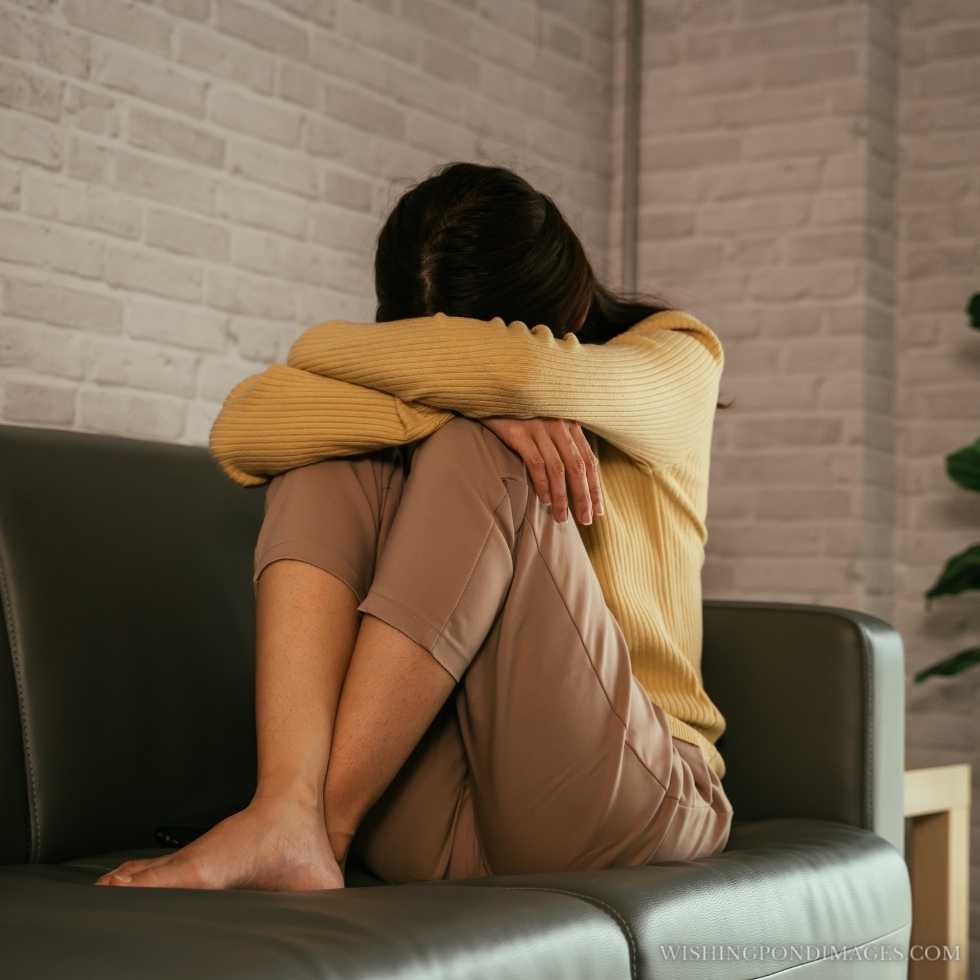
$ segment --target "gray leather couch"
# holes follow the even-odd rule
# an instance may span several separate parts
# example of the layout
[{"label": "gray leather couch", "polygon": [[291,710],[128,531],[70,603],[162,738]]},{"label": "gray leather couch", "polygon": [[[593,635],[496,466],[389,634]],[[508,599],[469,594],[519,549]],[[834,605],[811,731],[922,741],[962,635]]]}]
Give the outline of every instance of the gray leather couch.
[{"label": "gray leather couch", "polygon": [[710,859],[590,873],[539,874],[389,886],[352,867],[347,890],[310,893],[99,888],[94,879],[125,858],[166,853],[154,831],[164,825],[209,826],[250,800],[255,771],[252,556],[265,490],[234,487],[202,448],[6,424],[0,427],[0,960],[2,978],[235,978],[583,978],[757,978],[784,972],[793,978],[904,977],[910,924],[909,881],[902,855],[903,651],[899,635],[883,621],[847,609],[764,602],[705,602],[705,682],[730,723],[721,743],[736,821],[727,851]]}]

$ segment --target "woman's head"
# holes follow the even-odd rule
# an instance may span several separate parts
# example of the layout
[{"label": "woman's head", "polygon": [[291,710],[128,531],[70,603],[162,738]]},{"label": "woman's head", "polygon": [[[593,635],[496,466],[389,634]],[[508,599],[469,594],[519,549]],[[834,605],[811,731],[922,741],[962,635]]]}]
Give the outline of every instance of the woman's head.
[{"label": "woman's head", "polygon": [[603,343],[650,315],[673,307],[650,295],[615,293],[598,281],[580,241],[551,198],[505,167],[453,161],[405,191],[392,210],[379,233],[375,262],[376,320],[381,322],[442,312],[448,315],[490,319],[498,316],[507,322],[519,320],[528,325],[546,324],[558,338],[571,331],[583,342]]},{"label": "woman's head", "polygon": [[403,194],[380,231],[375,266],[379,321],[440,312],[483,319],[500,316],[509,322],[518,319],[530,324],[545,323],[560,334],[585,318],[594,287],[594,276],[581,244],[551,200],[518,175],[503,167],[460,162],[447,164]]}]

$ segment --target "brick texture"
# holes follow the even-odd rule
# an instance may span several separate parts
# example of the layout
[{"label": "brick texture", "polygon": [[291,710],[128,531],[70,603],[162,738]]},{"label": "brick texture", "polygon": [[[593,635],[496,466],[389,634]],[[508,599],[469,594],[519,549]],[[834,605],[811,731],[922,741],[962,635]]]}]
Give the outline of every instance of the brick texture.
[{"label": "brick texture", "polygon": [[230,0],[0,0],[0,420],[203,444],[221,401],[235,381],[280,359],[303,328],[330,317],[373,318],[373,247],[380,224],[401,192],[449,159],[509,165],[556,199],[581,236],[600,275],[609,273],[613,173],[609,144],[613,106],[614,6],[582,2],[459,0]]},{"label": "brick texture", "polygon": [[[822,3],[720,0],[711,4],[645,0],[640,281],[715,325],[727,347],[721,396],[735,405],[718,413],[710,497],[705,595],[835,604],[871,612],[895,624],[904,638],[908,669],[907,767],[969,762],[980,780],[980,733],[975,708],[980,690],[980,669],[953,679],[911,680],[917,668],[980,641],[980,607],[975,596],[947,597],[927,608],[923,596],[949,556],[978,539],[980,499],[948,481],[943,456],[980,436],[980,336],[966,326],[965,303],[980,286],[980,118],[975,103],[980,84],[980,7],[968,0],[826,0]],[[980,867],[980,809],[974,808],[973,881]],[[980,938],[980,889],[973,885],[972,936]],[[980,945],[973,939],[972,963],[980,963]]]}]

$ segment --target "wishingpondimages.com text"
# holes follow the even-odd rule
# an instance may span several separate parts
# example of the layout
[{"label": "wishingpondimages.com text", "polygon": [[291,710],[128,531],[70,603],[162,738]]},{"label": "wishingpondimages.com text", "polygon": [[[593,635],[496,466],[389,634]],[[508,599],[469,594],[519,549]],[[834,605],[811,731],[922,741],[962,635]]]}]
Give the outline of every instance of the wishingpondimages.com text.
[{"label": "wishingpondimages.com text", "polygon": [[859,945],[820,943],[759,943],[755,944],[721,943],[660,943],[659,948],[661,958],[666,961],[716,962],[725,961],[770,961],[788,963],[808,963],[820,960],[836,960],[881,962],[886,961],[957,961],[961,958],[959,945],[923,944],[906,945],[873,942]]}]

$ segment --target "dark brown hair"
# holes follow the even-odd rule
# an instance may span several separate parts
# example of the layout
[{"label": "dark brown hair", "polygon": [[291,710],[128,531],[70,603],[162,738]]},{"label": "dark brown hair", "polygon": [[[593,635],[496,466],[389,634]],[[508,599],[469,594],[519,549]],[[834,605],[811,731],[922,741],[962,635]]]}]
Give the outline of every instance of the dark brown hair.
[{"label": "dark brown hair", "polygon": [[572,331],[582,343],[604,343],[653,313],[676,308],[653,294],[615,292],[598,281],[581,243],[551,197],[534,189],[528,182],[507,168],[467,162],[450,162],[410,188],[399,198],[379,233],[375,258],[376,320],[381,322],[442,312],[453,315],[548,325],[557,338]]}]

